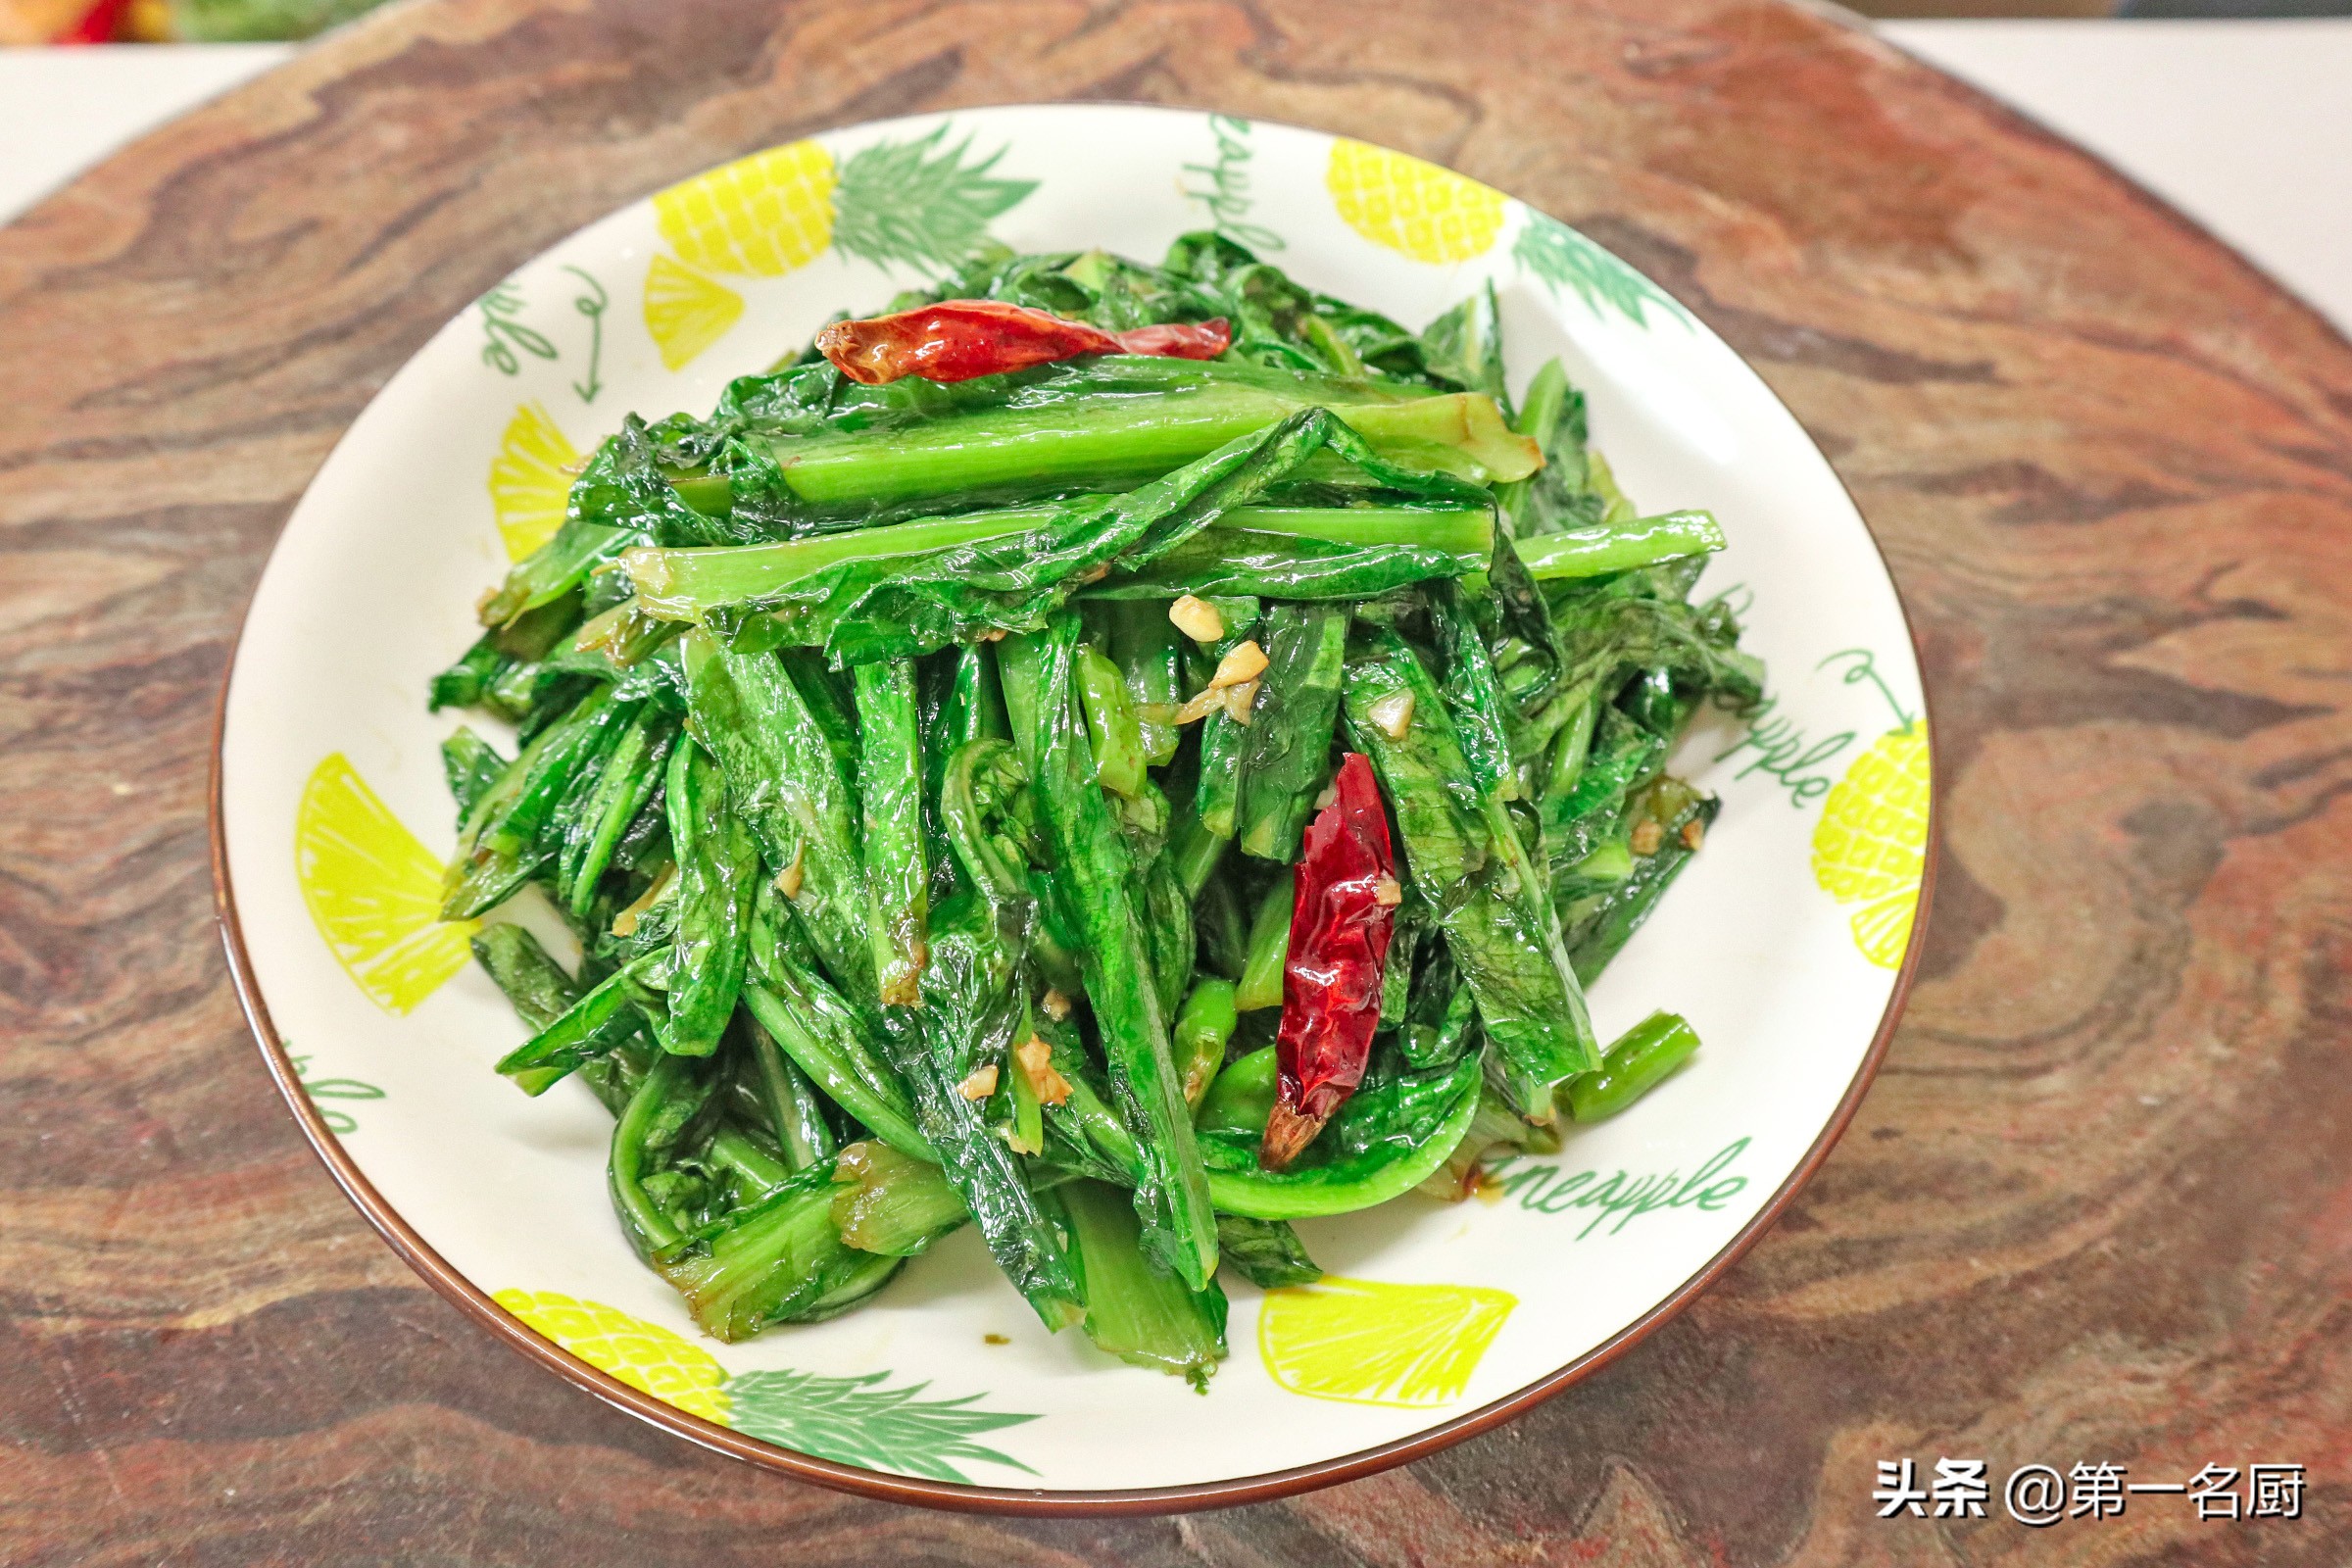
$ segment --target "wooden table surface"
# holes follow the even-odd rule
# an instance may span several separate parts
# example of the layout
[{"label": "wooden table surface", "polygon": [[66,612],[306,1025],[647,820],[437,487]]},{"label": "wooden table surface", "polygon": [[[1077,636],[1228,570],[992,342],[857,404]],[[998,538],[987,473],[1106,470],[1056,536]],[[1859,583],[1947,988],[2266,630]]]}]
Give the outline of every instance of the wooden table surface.
[{"label": "wooden table surface", "polygon": [[[2225,250],[2069,148],[1840,24],[1773,0],[492,0],[397,6],[103,167],[0,234],[0,1560],[10,1564],[287,1563],[1258,1565],[2341,1562],[2352,1549],[2352,1079],[2341,1059],[2352,997],[2352,348]],[[340,1197],[274,1098],[232,1001],[213,922],[203,805],[211,712],[244,602],[279,525],[334,439],[425,336],[515,265],[577,225],[708,164],[841,122],[945,106],[1088,97],[1167,101],[1330,128],[1438,158],[1584,226],[1660,279],[1751,360],[1823,444],[1882,538],[1925,642],[1947,834],[1926,969],[1885,1070],[1843,1144],[1774,1234],[1692,1309],[1603,1373],[1497,1433],[1382,1478],[1232,1513],[1097,1524],[967,1519],[848,1499],[704,1453],[612,1411],[499,1348],[410,1275]],[[2176,1495],[2035,1532],[2005,1519],[1875,1520],[1875,1460],[1946,1455],[2016,1465],[2114,1461],[2144,1482],[2263,1460],[2310,1466],[2304,1518],[2205,1524]]]}]

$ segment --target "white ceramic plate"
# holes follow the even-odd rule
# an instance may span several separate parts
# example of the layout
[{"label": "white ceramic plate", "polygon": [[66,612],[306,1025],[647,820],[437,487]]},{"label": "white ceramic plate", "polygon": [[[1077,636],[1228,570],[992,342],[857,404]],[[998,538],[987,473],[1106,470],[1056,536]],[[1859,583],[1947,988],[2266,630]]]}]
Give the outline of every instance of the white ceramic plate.
[{"label": "white ceramic plate", "polygon": [[[1850,1115],[1897,1008],[1930,835],[1923,692],[1896,594],[1856,510],[1799,424],[1733,352],[1654,286],[1576,232],[1482,186],[1393,153],[1294,128],[1146,108],[1005,107],[854,127],[756,156],[612,215],[538,258],[434,336],[359,417],[298,506],[260,581],[224,701],[215,823],[224,922],[248,1009],[291,1104],[359,1205],[432,1282],[505,1337],[580,1384],[694,1440],[859,1491],[976,1506],[1175,1506],[1270,1494],[1392,1464],[1497,1421],[1629,1344],[1711,1279],[1783,1204]],[[1044,1331],[966,1229],[847,1317],[724,1348],[708,1341],[621,1240],[605,1196],[606,1114],[577,1083],[531,1102],[490,1071],[523,1030],[432,909],[454,828],[435,749],[460,716],[425,712],[425,680],[470,642],[474,599],[554,524],[566,466],[634,412],[708,411],[729,377],[761,368],[839,310],[872,310],[917,274],[889,259],[898,162],[952,154],[967,172],[965,220],[1021,250],[1103,248],[1152,260],[1183,230],[1217,225],[1313,285],[1419,325],[1489,278],[1500,291],[1515,385],[1557,353],[1590,398],[1592,436],[1643,509],[1711,508],[1731,537],[1704,589],[1736,593],[1772,679],[1765,712],[1707,720],[1677,764],[1725,803],[1702,854],[1591,996],[1604,1039],[1660,1006],[1687,1014],[1705,1042],[1696,1060],[1632,1111],[1506,1171],[1501,1197],[1450,1206],[1417,1198],[1299,1229],[1332,1281],[1271,1296],[1232,1282],[1231,1353],[1207,1396]],[[957,215],[932,210],[914,226],[954,237]]]}]

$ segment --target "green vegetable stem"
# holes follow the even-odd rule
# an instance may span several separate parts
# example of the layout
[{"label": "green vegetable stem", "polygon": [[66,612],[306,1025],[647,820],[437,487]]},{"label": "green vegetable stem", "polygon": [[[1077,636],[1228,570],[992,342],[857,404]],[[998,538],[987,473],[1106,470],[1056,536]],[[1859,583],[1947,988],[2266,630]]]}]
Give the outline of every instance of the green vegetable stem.
[{"label": "green vegetable stem", "polygon": [[[1015,368],[984,338],[957,348],[966,379],[856,381],[813,347],[732,382],[707,417],[627,416],[581,468],[557,531],[486,595],[476,635],[428,684],[429,707],[467,710],[440,750],[459,823],[441,899],[520,1022],[496,1070],[530,1096],[592,1096],[611,1115],[606,1190],[624,1239],[710,1336],[726,1342],[853,1309],[964,1225],[1044,1325],[1203,1389],[1227,1350],[1221,1270],[1267,1291],[1322,1277],[1291,1222],[1469,1193],[1497,1151],[1557,1151],[1564,1127],[1618,1114],[1694,1055],[1690,1026],[1660,1011],[1601,1053],[1584,998],[1696,858],[1723,805],[1667,769],[1701,710],[1757,704],[1764,679],[1731,606],[1696,589],[1727,533],[1707,512],[1637,510],[1593,443],[1585,399],[1553,360],[1512,409],[1498,298],[1486,286],[1416,332],[1204,232],[1180,237],[1160,263],[983,248],[898,303],[1056,344],[1153,326],[1217,358],[1088,353]],[[1384,955],[1341,953],[1327,911],[1287,976],[1300,876]],[[920,361],[904,319],[849,331],[902,369]],[[1334,802],[1359,853],[1351,872],[1307,823]],[[1306,1072],[1300,1040],[1318,1017],[1350,1024]],[[568,927],[561,964],[527,928]]]},{"label": "green vegetable stem", "polygon": [[1612,1044],[1600,1069],[1569,1080],[1563,1090],[1574,1119],[1581,1124],[1597,1121],[1619,1113],[1684,1064],[1697,1050],[1699,1039],[1684,1018],[1662,1010],[1651,1015]]}]

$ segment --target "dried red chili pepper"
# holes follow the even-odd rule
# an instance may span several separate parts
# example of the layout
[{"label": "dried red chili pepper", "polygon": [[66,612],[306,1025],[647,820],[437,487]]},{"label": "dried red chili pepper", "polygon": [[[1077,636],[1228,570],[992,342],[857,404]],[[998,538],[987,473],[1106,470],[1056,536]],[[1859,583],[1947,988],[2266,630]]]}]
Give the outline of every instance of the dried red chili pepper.
[{"label": "dried red chili pepper", "polygon": [[834,323],[817,334],[816,346],[849,379],[872,386],[910,375],[945,383],[1023,368],[1084,355],[1127,354],[1205,360],[1223,353],[1232,340],[1227,320],[1147,326],[1115,334],[1042,311],[998,301],[952,300],[890,315]]},{"label": "dried red chili pepper", "polygon": [[1379,1019],[1386,960],[1394,932],[1395,907],[1400,897],[1387,816],[1366,756],[1350,753],[1337,774],[1335,798],[1307,827],[1302,858],[1297,869],[1293,919],[1285,969],[1285,1002],[1277,1040],[1278,1093],[1261,1145],[1260,1165],[1279,1171],[1293,1162],[1362,1081]]},{"label": "dried red chili pepper", "polygon": [[127,0],[98,0],[83,13],[79,20],[52,40],[57,45],[93,45],[114,41],[122,30],[128,7]]}]

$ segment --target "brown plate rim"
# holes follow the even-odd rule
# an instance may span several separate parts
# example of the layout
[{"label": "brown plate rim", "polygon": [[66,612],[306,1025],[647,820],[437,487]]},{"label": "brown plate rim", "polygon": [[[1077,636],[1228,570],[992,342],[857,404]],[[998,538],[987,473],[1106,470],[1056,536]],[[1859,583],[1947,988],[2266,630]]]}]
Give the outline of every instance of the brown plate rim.
[{"label": "brown plate rim", "polygon": [[[675,1408],[585,1362],[527,1327],[443,1258],[375,1189],[342,1147],[306,1092],[267,1007],[248,953],[228,867],[222,806],[226,703],[252,603],[250,596],[231,644],[213,713],[206,813],[217,917],[237,1000],[273,1082],[317,1156],[360,1213],[428,1285],[506,1346],[609,1403],[707,1449],[838,1491],[893,1502],[986,1514],[1093,1517],[1185,1512],[1266,1501],[1361,1478],[1427,1456],[1498,1426],[1600,1370],[1657,1331],[1725,1274],[1779,1219],[1840,1140],[1883,1063],[1922,960],[1941,845],[1940,801],[1932,746],[1928,834],[1910,938],[1873,1040],[1823,1130],[1781,1186],[1741,1230],[1680,1286],[1600,1345],[1505,1396],[1405,1439],[1296,1467],[1245,1477],[1157,1488],[1089,1491],[993,1488],[893,1475],[791,1450]],[[1914,620],[1885,552],[1864,516],[1865,533],[1885,571],[1921,673],[1921,721],[1935,734],[1926,662]],[[1823,453],[1834,477],[1851,501],[1851,490]]]}]

